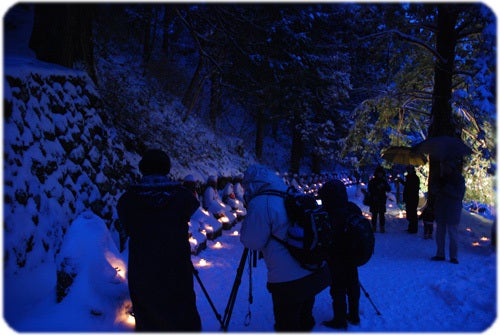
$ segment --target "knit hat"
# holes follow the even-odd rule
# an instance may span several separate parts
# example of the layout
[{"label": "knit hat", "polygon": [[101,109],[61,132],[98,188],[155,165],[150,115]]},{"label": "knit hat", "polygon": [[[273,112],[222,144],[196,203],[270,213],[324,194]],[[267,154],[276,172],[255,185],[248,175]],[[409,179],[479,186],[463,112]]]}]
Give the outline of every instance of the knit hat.
[{"label": "knit hat", "polygon": [[140,172],[144,175],[166,175],[170,172],[171,164],[169,156],[166,153],[159,149],[148,149],[144,154],[139,164],[139,168]]},{"label": "knit hat", "polygon": [[338,208],[345,207],[348,201],[348,197],[346,187],[342,181],[337,179],[333,179],[324,184],[322,188],[319,189],[318,194],[326,208]]}]

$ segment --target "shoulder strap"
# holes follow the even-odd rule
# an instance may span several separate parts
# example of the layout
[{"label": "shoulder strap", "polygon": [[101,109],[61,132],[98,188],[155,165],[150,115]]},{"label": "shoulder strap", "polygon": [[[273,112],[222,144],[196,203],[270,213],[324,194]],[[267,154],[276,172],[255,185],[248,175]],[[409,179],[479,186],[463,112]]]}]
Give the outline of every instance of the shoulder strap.
[{"label": "shoulder strap", "polygon": [[266,190],[258,192],[250,197],[248,200],[249,203],[253,198],[260,196],[266,195],[277,196],[284,198],[286,197],[287,193],[287,192],[270,189],[268,190]]},{"label": "shoulder strap", "polygon": [[286,247],[289,245],[285,240],[279,238],[273,234],[271,234],[271,238],[272,238],[280,243]]},{"label": "shoulder strap", "polygon": [[[283,198],[287,197],[288,192],[270,189],[258,192],[251,197],[248,201],[250,201],[254,198],[260,196],[268,195],[273,196],[277,196]],[[288,245],[286,241],[282,239],[279,238],[273,234],[271,234],[271,238],[272,238],[280,243],[285,246],[287,246]]]}]

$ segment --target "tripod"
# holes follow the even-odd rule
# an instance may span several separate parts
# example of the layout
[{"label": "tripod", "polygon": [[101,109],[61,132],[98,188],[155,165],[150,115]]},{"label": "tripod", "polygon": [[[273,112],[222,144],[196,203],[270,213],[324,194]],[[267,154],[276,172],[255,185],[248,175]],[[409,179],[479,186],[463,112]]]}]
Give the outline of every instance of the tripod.
[{"label": "tripod", "polygon": [[[208,293],[199,276],[197,269],[192,264],[192,270],[213,311],[223,330],[227,331],[234,306],[238,290],[241,283],[241,279],[245,265],[245,263],[248,257],[249,249],[245,248],[242,254],[237,271],[236,277],[230,294],[223,318],[220,316],[208,294]],[[253,251],[253,266],[256,267],[257,257],[257,253]],[[250,287],[249,302],[252,303],[253,299],[251,288],[251,282]],[[251,279],[251,272],[250,273],[250,281]]]},{"label": "tripod", "polygon": [[361,283],[359,282],[360,287],[364,293],[366,297],[369,301],[375,310],[375,311],[377,315],[381,315],[381,312],[379,311],[370,297],[368,293]]},{"label": "tripod", "polygon": [[[241,283],[241,279],[247,258],[250,249],[246,248],[243,251],[239,264],[237,271],[236,276],[226,307],[222,323],[222,330],[227,331],[234,306],[236,299],[238,289]],[[254,250],[253,255],[253,266],[256,267],[257,255]],[[253,298],[251,288],[251,282],[250,287],[249,299],[250,305],[253,301]],[[250,273],[250,281],[251,279],[251,271]]]},{"label": "tripod", "polygon": [[217,319],[221,325],[222,326],[223,326],[223,322],[220,315],[216,309],[212,301],[209,296],[207,291],[201,280],[199,276],[199,271],[195,268],[193,264],[191,262],[192,268],[193,274],[194,274],[199,284],[209,303],[216,316]]}]

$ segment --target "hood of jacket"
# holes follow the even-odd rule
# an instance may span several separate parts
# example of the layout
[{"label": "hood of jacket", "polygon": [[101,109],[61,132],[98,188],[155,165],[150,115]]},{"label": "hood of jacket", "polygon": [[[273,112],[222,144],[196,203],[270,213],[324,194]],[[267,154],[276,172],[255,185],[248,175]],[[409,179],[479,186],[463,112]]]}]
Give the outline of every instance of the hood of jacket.
[{"label": "hood of jacket", "polygon": [[177,191],[180,186],[180,184],[169,180],[168,177],[160,175],[145,175],[139,183],[131,186],[129,191],[136,195],[141,204],[148,208],[162,208],[167,206],[170,201],[171,196]]},{"label": "hood of jacket", "polygon": [[267,167],[259,164],[255,164],[248,167],[244,174],[242,185],[245,191],[245,198],[250,199],[254,197],[258,193],[265,190],[271,190],[286,191],[287,187],[282,178],[273,171]]}]

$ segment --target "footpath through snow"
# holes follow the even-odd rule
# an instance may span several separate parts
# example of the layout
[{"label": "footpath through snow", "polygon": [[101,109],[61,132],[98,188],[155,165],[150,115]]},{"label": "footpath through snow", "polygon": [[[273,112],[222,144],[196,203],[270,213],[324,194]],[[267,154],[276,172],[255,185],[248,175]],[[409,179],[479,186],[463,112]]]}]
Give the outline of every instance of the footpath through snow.
[{"label": "footpath through snow", "polygon": [[[435,240],[423,240],[421,221],[418,235],[406,233],[407,220],[399,217],[399,211],[391,194],[386,215],[386,234],[376,233],[375,253],[367,264],[359,268],[360,280],[365,292],[361,291],[360,309],[361,325],[348,327],[350,332],[473,332],[492,331],[492,325],[496,320],[497,297],[496,280],[496,254],[490,244],[491,221],[464,211],[460,225],[459,264],[430,261],[436,250]],[[119,254],[103,221],[92,213],[86,213],[75,220],[65,238],[63,257],[69,257],[79,264],[79,271],[67,295],[61,303],[55,303],[56,269],[52,263],[17,276],[7,277],[4,304],[5,310],[4,317],[14,332],[58,332],[133,331],[126,278],[126,253]],[[221,327],[215,313],[222,318],[226,313],[227,302],[234,284],[243,249],[238,232],[242,224],[238,223],[229,230],[223,230],[221,236],[207,242],[207,247],[192,259],[202,283],[217,311],[213,310],[199,283],[195,280],[198,308],[201,316],[203,332],[221,332]],[[229,321],[228,332],[273,332],[273,316],[271,296],[266,288],[266,268],[263,260],[256,260],[255,267],[245,264],[233,309]],[[332,317],[331,299],[327,288],[317,296],[313,314],[317,323],[314,332],[332,332],[320,324]],[[349,198],[360,205],[364,211],[369,210],[362,204],[362,194],[358,185],[348,187]],[[158,266],[163,266],[162,260],[158,260]]]},{"label": "footpath through snow", "polygon": [[[349,331],[362,332],[462,332],[467,331],[476,332],[490,330],[496,319],[496,254],[490,244],[491,221],[470,213],[464,210],[460,225],[459,264],[430,261],[436,250],[435,239],[427,240],[422,238],[423,226],[419,220],[419,234],[406,233],[407,219],[401,218],[392,196],[388,199],[388,211],[386,215],[386,234],[376,233],[375,253],[369,263],[359,268],[359,274],[362,287],[360,306],[361,325],[349,327]],[[208,241],[207,249],[191,259],[199,271],[199,276],[220,316],[225,316],[228,299],[237,275],[237,270],[243,251],[238,235],[240,223],[214,241]],[[272,299],[266,288],[266,268],[263,260],[257,260],[255,267],[245,265],[228,328],[229,332],[264,332],[273,331]],[[198,308],[202,317],[203,331],[209,332],[222,330],[215,314],[199,284],[195,281]],[[328,332],[333,331],[319,323],[332,317],[331,299],[327,288],[317,296],[314,312],[317,324],[313,332]],[[362,194],[358,185],[348,187],[349,200],[356,202],[367,213],[368,208],[362,204]],[[249,303],[251,297],[254,303]]]}]

